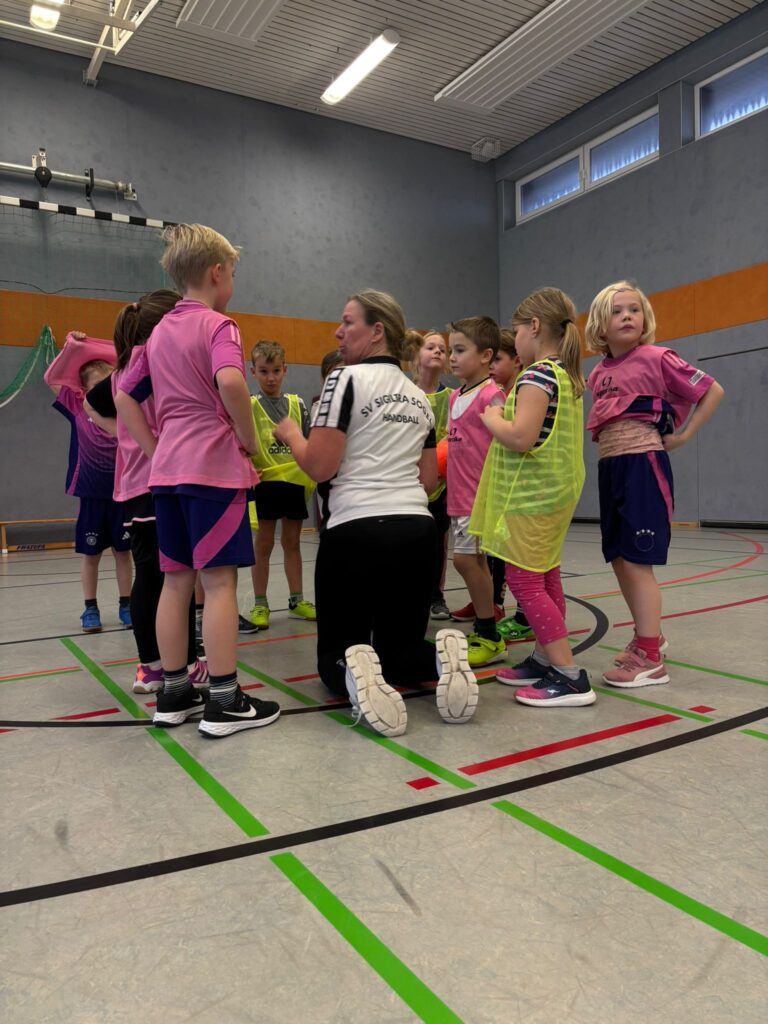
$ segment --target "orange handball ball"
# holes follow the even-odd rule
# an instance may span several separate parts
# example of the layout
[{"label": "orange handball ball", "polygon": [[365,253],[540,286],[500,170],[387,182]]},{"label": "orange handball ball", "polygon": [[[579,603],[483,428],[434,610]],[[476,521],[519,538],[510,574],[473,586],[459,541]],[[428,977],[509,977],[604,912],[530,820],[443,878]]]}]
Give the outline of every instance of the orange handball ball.
[{"label": "orange handball ball", "polygon": [[436,449],[438,475],[440,478],[445,479],[447,475],[448,441],[447,437],[438,442]]}]

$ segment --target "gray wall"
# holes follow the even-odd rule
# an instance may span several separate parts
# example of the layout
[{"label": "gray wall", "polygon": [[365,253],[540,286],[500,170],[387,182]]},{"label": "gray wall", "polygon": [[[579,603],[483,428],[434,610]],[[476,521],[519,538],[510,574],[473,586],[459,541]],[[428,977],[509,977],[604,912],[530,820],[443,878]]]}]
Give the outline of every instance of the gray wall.
[{"label": "gray wall", "polygon": [[[507,321],[520,299],[540,285],[555,285],[570,294],[580,310],[586,310],[597,291],[610,281],[630,277],[647,292],[663,290],[765,261],[768,257],[768,112],[761,113],[697,141],[692,141],[693,85],[768,44],[768,6],[764,4],[585,107],[496,161],[500,203],[498,231],[501,319]],[[725,386],[728,395],[715,418],[690,445],[673,453],[677,520],[768,521],[768,485],[763,473],[756,479],[753,469],[765,461],[756,444],[766,436],[765,406],[767,321],[671,342],[686,360],[708,371]],[[660,159],[519,225],[514,225],[514,181],[658,103],[660,110]],[[596,446],[586,439],[587,482],[577,516],[597,517]]]},{"label": "gray wall", "polygon": [[[497,313],[496,197],[493,169],[462,153],[248,99],[105,65],[96,90],[81,85],[84,60],[0,39],[2,160],[26,164],[41,145],[47,148],[50,168],[77,172],[92,165],[98,177],[133,181],[140,203],[128,203],[107,192],[94,192],[95,208],[173,221],[205,221],[243,247],[232,309],[334,321],[348,293],[366,285],[391,291],[400,301],[411,324],[427,327],[479,311]],[[138,228],[129,233],[136,251],[130,259],[118,257],[120,233],[108,225],[97,239],[92,221],[74,249],[73,230],[42,231],[38,216],[0,208],[0,288],[46,291],[127,300],[136,292],[163,284],[151,246],[138,241]],[[0,491],[0,519],[73,515],[74,502],[63,495],[68,424],[51,409],[47,389],[37,383],[0,411],[0,477],[10,483]],[[85,206],[83,188],[52,183],[46,198],[32,178],[0,174],[0,193]],[[319,388],[318,368],[296,366],[290,370],[289,385],[309,401]],[[4,386],[17,369],[27,350],[0,347],[0,380]]]}]

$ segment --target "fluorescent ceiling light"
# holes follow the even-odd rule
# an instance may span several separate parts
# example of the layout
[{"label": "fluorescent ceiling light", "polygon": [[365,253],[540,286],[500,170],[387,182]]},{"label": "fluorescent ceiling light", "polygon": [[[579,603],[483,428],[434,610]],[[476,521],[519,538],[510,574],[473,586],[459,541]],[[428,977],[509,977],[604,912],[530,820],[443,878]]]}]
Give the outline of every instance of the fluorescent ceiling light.
[{"label": "fluorescent ceiling light", "polygon": [[344,98],[373,70],[393,51],[400,41],[400,35],[392,29],[388,29],[371,42],[371,43],[331,84],[322,95],[320,100],[329,105],[334,105]]},{"label": "fluorescent ceiling light", "polygon": [[[57,26],[60,16],[60,11],[48,7],[34,4],[31,6],[29,20],[31,25],[46,31],[52,32]],[[57,0],[52,1],[57,3]],[[63,3],[63,0],[58,1]]]},{"label": "fluorescent ceiling light", "polygon": [[544,9],[454,79],[433,97],[436,102],[475,112],[491,112],[557,65],[602,35],[646,5],[650,0],[553,0]]}]

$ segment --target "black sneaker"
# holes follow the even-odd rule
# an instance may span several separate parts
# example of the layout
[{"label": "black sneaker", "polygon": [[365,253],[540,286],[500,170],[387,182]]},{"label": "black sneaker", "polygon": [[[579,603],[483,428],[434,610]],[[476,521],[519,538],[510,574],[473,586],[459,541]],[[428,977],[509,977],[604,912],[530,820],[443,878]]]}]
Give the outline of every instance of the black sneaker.
[{"label": "black sneaker", "polygon": [[205,706],[205,698],[191,686],[188,691],[180,695],[166,695],[163,690],[158,693],[157,704],[153,719],[153,725],[163,727],[174,727],[182,724],[189,718],[203,713]]},{"label": "black sneaker", "polygon": [[204,714],[198,728],[199,733],[212,738],[222,738],[239,731],[269,725],[280,716],[280,708],[277,702],[261,700],[247,695],[238,687],[235,704],[226,708],[212,700],[206,704]]},{"label": "black sneaker", "polygon": [[241,634],[251,634],[259,631],[259,627],[251,622],[251,620],[240,614],[238,617],[238,632]]}]

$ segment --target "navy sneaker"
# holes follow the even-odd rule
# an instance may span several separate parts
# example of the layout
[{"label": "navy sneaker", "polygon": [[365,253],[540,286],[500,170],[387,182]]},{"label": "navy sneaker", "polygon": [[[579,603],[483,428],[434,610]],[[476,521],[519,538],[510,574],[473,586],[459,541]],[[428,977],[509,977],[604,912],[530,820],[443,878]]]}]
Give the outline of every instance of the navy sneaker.
[{"label": "navy sneaker", "polygon": [[532,656],[529,656],[515,666],[501,668],[496,674],[496,680],[506,685],[522,686],[537,683],[543,678],[546,667]]},{"label": "navy sneaker", "polygon": [[96,607],[86,607],[81,615],[81,624],[83,632],[88,633],[93,633],[102,631],[102,626],[99,609]]},{"label": "navy sneaker", "polygon": [[531,686],[523,687],[515,691],[515,699],[523,704],[536,707],[565,706],[582,706],[594,704],[597,695],[592,689],[586,671],[582,669],[575,681],[551,666],[545,669],[540,680]]},{"label": "navy sneaker", "polygon": [[239,614],[238,619],[238,632],[241,634],[250,634],[257,633],[260,627],[252,622],[251,620]]}]

